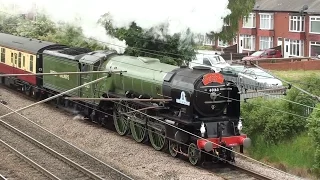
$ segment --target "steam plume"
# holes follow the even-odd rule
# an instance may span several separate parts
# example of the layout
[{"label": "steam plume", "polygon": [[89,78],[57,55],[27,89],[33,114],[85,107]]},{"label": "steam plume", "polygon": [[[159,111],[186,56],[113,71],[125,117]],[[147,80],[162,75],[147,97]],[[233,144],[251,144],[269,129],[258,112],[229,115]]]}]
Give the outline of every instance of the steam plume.
[{"label": "steam plume", "polygon": [[[189,0],[164,0],[160,1],[142,0],[123,0],[113,1],[109,0],[105,1],[95,0],[26,0],[0,0],[0,2],[13,3],[17,3],[20,7],[31,8],[33,3],[36,3],[38,7],[42,7],[55,21],[61,21],[74,22],[77,17],[79,25],[83,28],[85,35],[108,43],[110,47],[117,48],[118,52],[122,53],[124,49],[118,47],[126,47],[125,42],[106,35],[105,29],[101,26],[97,26],[97,21],[104,13],[110,13],[112,17],[112,24],[117,27],[128,27],[131,22],[134,21],[145,30],[163,23],[168,23],[168,34],[180,33],[185,31],[188,27],[194,34],[204,34],[211,31],[220,32],[223,26],[223,18],[232,12],[227,8],[228,0],[203,0],[199,1]],[[79,16],[82,19],[79,21]]]}]

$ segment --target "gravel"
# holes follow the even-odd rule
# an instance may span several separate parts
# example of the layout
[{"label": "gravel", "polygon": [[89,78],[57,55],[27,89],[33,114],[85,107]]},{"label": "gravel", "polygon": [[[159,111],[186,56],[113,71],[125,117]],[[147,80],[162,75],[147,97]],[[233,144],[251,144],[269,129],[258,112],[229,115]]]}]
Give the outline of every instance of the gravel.
[{"label": "gravel", "polygon": [[253,170],[255,172],[259,172],[259,173],[268,177],[271,177],[272,179],[291,180],[301,180],[304,178],[299,177],[289,174],[284,173],[284,172],[273,169],[268,167],[261,164],[257,164],[256,162],[251,162],[253,161],[242,157],[236,159],[236,164],[249,170]]},{"label": "gravel", "polygon": [[63,179],[70,178],[74,179],[74,178],[78,179],[85,176],[78,170],[73,169],[75,168],[69,166],[69,165],[53,156],[43,149],[31,143],[25,139],[11,131],[1,126],[0,127],[0,137],[8,144],[13,147],[20,152],[50,172]]},{"label": "gravel", "polygon": [[[50,106],[45,104],[41,104],[22,111],[22,114],[29,118],[36,123],[88,153],[128,174],[138,178],[134,179],[181,179],[185,180],[192,179],[204,179],[208,180],[215,179],[223,179],[219,175],[204,169],[192,166],[189,162],[179,159],[172,158],[170,155],[163,152],[156,151],[150,146],[136,143],[134,140],[128,137],[122,137],[114,132],[101,127],[99,128],[95,125],[79,120],[73,120],[72,116]],[[237,163],[255,171],[262,173],[276,179],[300,179],[297,177],[289,176],[283,173],[276,171],[264,166],[258,165],[247,160],[237,159]],[[21,96],[1,88],[0,93],[2,99],[8,102],[8,106],[14,109],[24,107],[34,102],[23,98]],[[0,110],[6,108],[0,105]]]},{"label": "gravel", "polygon": [[18,179],[46,179],[46,177],[40,173],[30,165],[23,161],[17,156],[1,145],[0,146],[0,160],[1,158],[0,165],[0,171],[1,173],[0,178],[1,180],[1,175],[6,178],[9,179],[13,180]]}]

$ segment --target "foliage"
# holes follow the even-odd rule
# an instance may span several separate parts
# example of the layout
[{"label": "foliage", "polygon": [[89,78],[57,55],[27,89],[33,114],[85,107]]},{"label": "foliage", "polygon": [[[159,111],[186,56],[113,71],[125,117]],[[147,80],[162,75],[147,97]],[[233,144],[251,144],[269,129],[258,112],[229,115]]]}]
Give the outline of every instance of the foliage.
[{"label": "foliage", "polygon": [[226,42],[232,41],[234,37],[236,37],[237,34],[239,29],[239,21],[244,17],[248,15],[252,10],[254,6],[255,2],[255,0],[229,0],[228,8],[231,10],[231,14],[229,15],[224,19],[225,23],[229,24],[231,26],[224,26],[223,31],[219,32],[221,33],[216,33],[212,32],[208,35],[215,38],[216,39],[218,38]]},{"label": "foliage", "polygon": [[104,26],[108,34],[121,40],[125,40],[128,46],[125,53],[126,54],[134,56],[147,56],[152,57],[159,58],[162,62],[175,65],[181,65],[183,60],[189,61],[196,55],[194,50],[195,44],[193,40],[193,35],[188,29],[185,34],[179,34],[169,35],[167,32],[168,28],[167,24],[161,24],[152,28],[148,29],[143,29],[134,22],[132,22],[128,28],[123,27],[121,28],[117,28],[112,25],[112,19],[109,14],[105,14],[100,18],[98,22]]},{"label": "foliage", "polygon": [[[317,172],[320,176],[320,123],[319,119],[320,115],[320,110],[313,109],[311,116],[306,110],[308,105],[312,109],[318,101],[317,101],[308,95],[292,87],[283,99],[270,99],[258,98],[247,101],[249,102],[241,104],[241,112],[244,119],[244,130],[253,140],[253,145],[249,152],[255,157],[260,158],[265,157],[272,161],[281,162],[286,162],[291,165],[294,164],[303,166],[309,170],[314,162],[313,172]],[[312,144],[316,144],[303,152],[305,154],[310,154],[311,156],[304,155],[309,159],[314,156],[315,161],[308,163],[297,163],[298,159],[304,159],[301,156],[293,158],[283,154],[286,148],[290,147],[295,144],[295,148],[300,149],[307,147],[306,142],[301,140],[303,139]],[[299,87],[312,93],[319,95],[319,90],[316,85],[320,80],[318,76],[312,74],[299,77],[301,78],[299,82],[306,82],[299,84]],[[296,150],[289,149],[287,153],[294,154]],[[320,104],[315,107],[320,109]],[[310,137],[305,135],[309,133]],[[290,82],[290,78],[286,80]]]},{"label": "foliage", "polygon": [[[307,96],[303,93],[298,91],[299,90],[291,89],[285,99],[286,101],[278,99],[267,99],[259,98],[251,100],[246,103],[242,104],[241,109],[242,115],[245,120],[244,123],[245,130],[249,135],[254,136],[262,135],[265,141],[270,144],[275,144],[285,139],[289,138],[302,132],[305,130],[306,120],[306,108],[300,104],[303,104],[313,106],[314,102],[311,98]],[[288,101],[293,101],[298,104],[295,104]]]},{"label": "foliage", "polygon": [[307,126],[309,130],[309,134],[311,138],[312,136],[313,142],[312,144],[316,147],[316,151],[314,155],[314,164],[313,169],[316,174],[320,175],[320,103],[316,105],[316,110],[315,108],[308,119],[308,123]]},{"label": "foliage", "polygon": [[64,23],[56,23],[52,21],[44,15],[39,15],[36,21],[32,21],[19,16],[1,16],[0,19],[4,22],[0,26],[0,32],[31,38],[53,42],[54,42],[70,46],[81,47],[92,49],[92,50],[103,49],[103,46],[99,44],[96,40],[86,38],[83,33],[82,29],[73,25]]}]

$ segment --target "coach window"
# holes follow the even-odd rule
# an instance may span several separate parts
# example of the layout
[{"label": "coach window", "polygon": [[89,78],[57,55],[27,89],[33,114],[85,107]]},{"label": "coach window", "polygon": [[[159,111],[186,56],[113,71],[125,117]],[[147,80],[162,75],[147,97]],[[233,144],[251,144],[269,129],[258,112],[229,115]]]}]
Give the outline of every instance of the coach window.
[{"label": "coach window", "polygon": [[22,54],[23,53],[19,52],[18,61],[18,67],[21,68],[21,62]]},{"label": "coach window", "polygon": [[11,53],[11,62],[13,65],[13,53]]},{"label": "coach window", "polygon": [[24,68],[25,66],[25,56],[23,56],[22,65]]},{"label": "coach window", "polygon": [[33,56],[31,54],[30,59],[30,71],[33,72]]},{"label": "coach window", "polygon": [[14,64],[17,65],[17,61],[18,57],[17,53],[14,53]]},{"label": "coach window", "polygon": [[1,48],[1,62],[5,62],[5,48]]}]

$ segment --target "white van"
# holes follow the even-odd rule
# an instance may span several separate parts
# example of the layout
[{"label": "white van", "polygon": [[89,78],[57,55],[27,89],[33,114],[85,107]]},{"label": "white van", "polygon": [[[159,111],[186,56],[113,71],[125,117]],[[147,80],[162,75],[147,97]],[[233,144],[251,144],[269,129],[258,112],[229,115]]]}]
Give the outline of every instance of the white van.
[{"label": "white van", "polygon": [[209,67],[216,72],[220,72],[222,68],[229,67],[230,65],[225,61],[223,57],[221,57],[218,53],[214,51],[198,50],[196,56],[196,58],[189,63],[189,68],[191,68],[191,69],[195,66],[202,66]]}]

